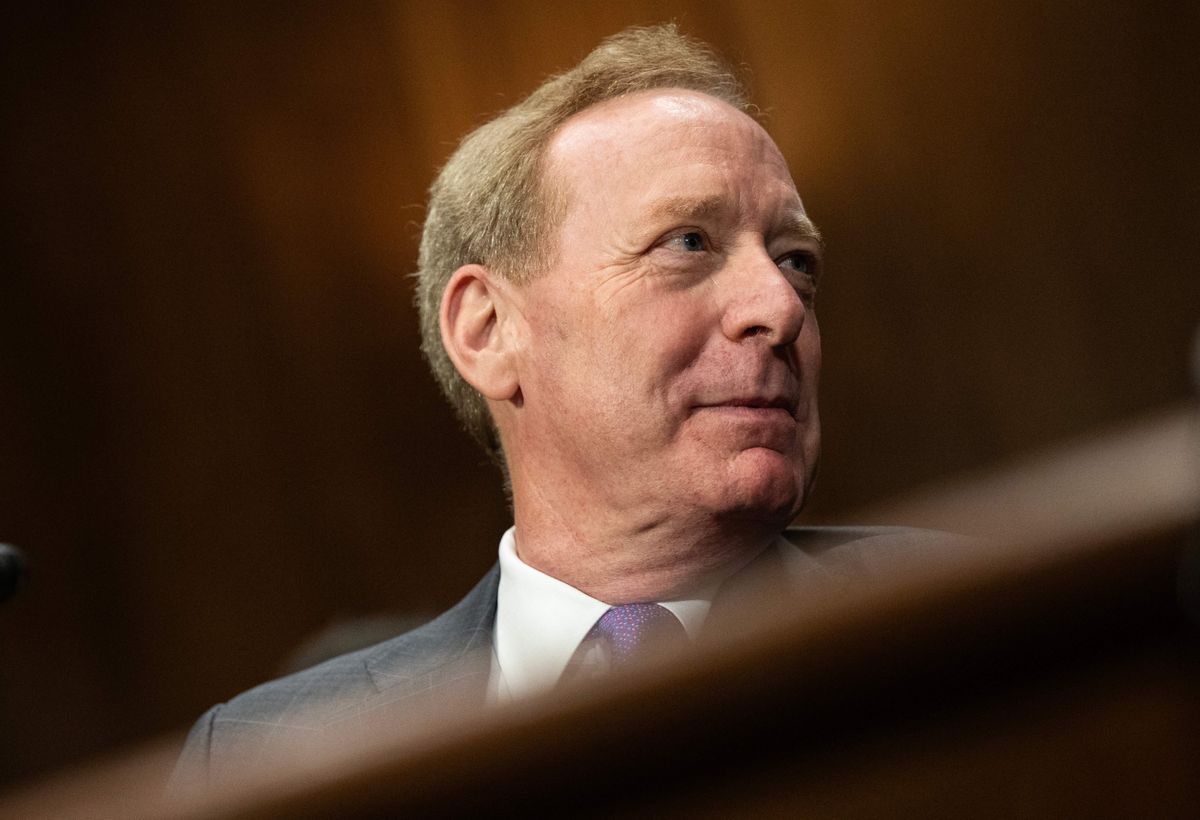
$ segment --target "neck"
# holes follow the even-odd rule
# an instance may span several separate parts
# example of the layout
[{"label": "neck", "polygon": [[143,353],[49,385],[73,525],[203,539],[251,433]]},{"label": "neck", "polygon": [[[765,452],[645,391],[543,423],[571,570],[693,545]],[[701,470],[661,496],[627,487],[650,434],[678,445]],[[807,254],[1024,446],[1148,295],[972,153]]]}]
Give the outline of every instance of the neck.
[{"label": "neck", "polygon": [[519,482],[514,475],[513,499],[517,552],[523,562],[608,604],[670,600],[684,597],[691,590],[720,581],[744,567],[771,543],[783,524],[730,516],[711,515],[677,506],[669,511],[610,509],[591,493],[574,493],[569,485],[550,488],[534,482]]}]

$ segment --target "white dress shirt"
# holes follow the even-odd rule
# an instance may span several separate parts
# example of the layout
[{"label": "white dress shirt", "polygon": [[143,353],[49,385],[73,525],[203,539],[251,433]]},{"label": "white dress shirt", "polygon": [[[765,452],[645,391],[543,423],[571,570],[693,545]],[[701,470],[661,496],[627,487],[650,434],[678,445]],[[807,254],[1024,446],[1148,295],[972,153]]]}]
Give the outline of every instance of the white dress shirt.
[{"label": "white dress shirt", "polygon": [[[526,564],[516,555],[515,528],[510,528],[502,536],[499,547],[500,576],[488,696],[491,703],[504,703],[544,692],[556,684],[585,636],[611,606]],[[695,639],[704,623],[720,585],[719,580],[694,591],[686,598],[657,602],[677,617],[690,638]],[[780,537],[777,547],[787,567],[804,554]]]}]

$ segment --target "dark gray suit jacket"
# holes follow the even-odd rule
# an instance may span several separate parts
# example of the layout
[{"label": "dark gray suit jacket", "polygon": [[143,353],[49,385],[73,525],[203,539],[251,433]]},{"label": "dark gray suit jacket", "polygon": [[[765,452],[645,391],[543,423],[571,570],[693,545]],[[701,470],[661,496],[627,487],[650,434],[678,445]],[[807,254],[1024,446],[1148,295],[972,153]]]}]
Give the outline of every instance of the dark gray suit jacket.
[{"label": "dark gray suit jacket", "polygon": [[[431,708],[444,698],[454,698],[457,706],[483,705],[486,697],[500,568],[495,565],[462,601],[426,625],[365,650],[344,655],[282,679],[263,684],[209,710],[192,728],[172,779],[171,790],[176,793],[214,783],[280,749],[296,746],[351,721],[406,709],[411,714]],[[951,541],[945,534],[905,528],[822,527],[788,529],[783,535],[805,554],[805,572],[818,581],[838,585],[875,574],[873,568],[881,561],[905,551]]]}]

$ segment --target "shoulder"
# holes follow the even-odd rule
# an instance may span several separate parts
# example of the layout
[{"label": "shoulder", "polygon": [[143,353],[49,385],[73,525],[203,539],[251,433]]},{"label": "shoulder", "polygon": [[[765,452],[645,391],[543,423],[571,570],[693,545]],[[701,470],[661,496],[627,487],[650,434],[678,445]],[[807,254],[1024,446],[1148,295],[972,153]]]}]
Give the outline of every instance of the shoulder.
[{"label": "shoulder", "polygon": [[358,717],[384,704],[394,704],[416,694],[431,692],[447,680],[471,681],[467,661],[477,654],[473,650],[490,645],[499,570],[494,567],[463,600],[437,618],[416,629],[366,649],[343,655],[302,671],[260,685],[208,710],[196,723],[189,734],[171,782],[172,793],[207,785],[277,749],[302,747],[332,725]]},{"label": "shoulder", "polygon": [[828,573],[844,577],[874,576],[901,562],[927,556],[960,554],[965,550],[979,549],[979,542],[975,539],[942,531],[896,526],[807,526],[787,528],[782,534],[783,539],[796,548],[800,561]]},{"label": "shoulder", "polygon": [[211,710],[211,722],[214,728],[224,729],[240,723],[277,726],[294,729],[317,729],[335,717],[337,712],[377,691],[367,669],[367,660],[371,654],[385,647],[405,644],[409,635],[401,635],[376,646],[337,657],[296,673],[262,684],[244,692]]},{"label": "shoulder", "polygon": [[[289,676],[262,684],[208,710],[194,725],[189,733],[171,779],[170,792],[175,795],[209,786],[234,774],[245,764],[254,762],[275,749],[298,748],[314,740],[323,728],[341,712],[352,708],[377,691],[365,667],[365,660],[374,648],[339,657]],[[404,640],[403,636],[384,643]]]},{"label": "shoulder", "polygon": [[251,723],[257,725],[265,722],[297,729],[317,729],[343,718],[367,699],[387,690],[413,684],[439,667],[455,660],[475,645],[489,641],[494,617],[497,572],[494,567],[465,598],[435,619],[413,630],[370,647],[337,657],[307,669],[248,690],[220,707],[213,717],[214,724]]},{"label": "shoulder", "polygon": [[971,540],[966,537],[942,531],[900,526],[843,526],[799,526],[786,528],[781,535],[793,545],[810,554],[820,554],[831,550],[860,551],[882,548],[931,547],[946,546]]}]

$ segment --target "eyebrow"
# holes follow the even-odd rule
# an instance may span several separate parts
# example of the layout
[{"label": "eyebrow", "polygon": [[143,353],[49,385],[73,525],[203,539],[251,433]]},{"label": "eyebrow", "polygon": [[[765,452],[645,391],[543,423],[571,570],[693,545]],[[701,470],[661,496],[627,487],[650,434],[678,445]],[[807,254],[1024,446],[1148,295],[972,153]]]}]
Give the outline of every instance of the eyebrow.
[{"label": "eyebrow", "polygon": [[[727,206],[723,196],[695,197],[683,195],[679,196],[667,196],[654,201],[649,210],[649,214],[652,219],[677,218],[710,218],[721,214]],[[814,223],[801,211],[788,210],[777,219],[772,226],[772,232],[776,235],[788,235],[797,239],[811,241],[823,250],[824,241],[820,232]]]},{"label": "eyebrow", "polygon": [[703,197],[677,196],[666,196],[654,201],[649,210],[649,215],[653,218],[700,218],[711,217],[720,213],[724,208],[723,198],[719,196]]},{"label": "eyebrow", "polygon": [[824,250],[824,240],[818,228],[803,212],[789,211],[774,225],[774,231],[778,234],[793,236],[799,239],[810,241],[817,245],[819,249]]}]

